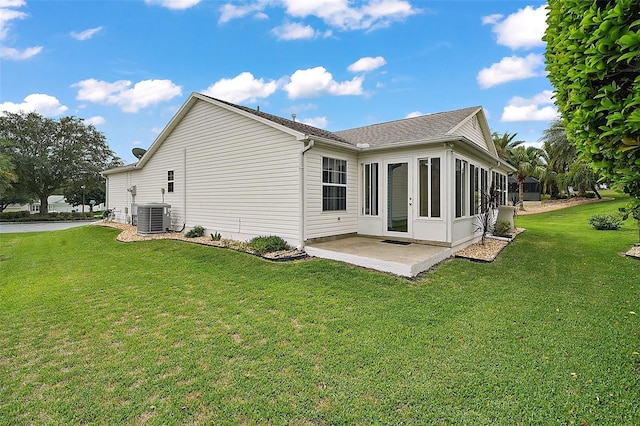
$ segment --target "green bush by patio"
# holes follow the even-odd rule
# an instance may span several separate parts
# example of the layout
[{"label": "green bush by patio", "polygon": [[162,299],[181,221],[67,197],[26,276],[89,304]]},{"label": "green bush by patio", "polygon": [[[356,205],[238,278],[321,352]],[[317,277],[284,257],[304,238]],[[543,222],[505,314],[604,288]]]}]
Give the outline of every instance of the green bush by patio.
[{"label": "green bush by patio", "polygon": [[480,264],[455,258],[430,273],[412,281],[325,260],[273,263],[243,253],[175,241],[117,242],[115,230],[91,226],[41,234],[2,234],[0,247],[0,424],[442,424],[640,424],[640,342],[637,335],[640,328],[640,261],[618,255],[634,242],[637,230],[629,220],[615,233],[596,232],[588,224],[588,218],[626,205],[625,198],[543,214],[516,217],[517,226],[527,228],[492,264]]}]

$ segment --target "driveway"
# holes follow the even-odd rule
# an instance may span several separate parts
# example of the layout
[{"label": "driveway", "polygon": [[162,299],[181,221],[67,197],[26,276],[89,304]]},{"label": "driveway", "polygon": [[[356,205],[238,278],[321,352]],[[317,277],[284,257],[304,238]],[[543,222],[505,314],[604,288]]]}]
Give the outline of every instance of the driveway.
[{"label": "driveway", "polygon": [[69,222],[36,222],[14,223],[0,223],[0,233],[13,233],[36,232],[41,232],[62,230],[87,225],[95,221],[71,221]]}]

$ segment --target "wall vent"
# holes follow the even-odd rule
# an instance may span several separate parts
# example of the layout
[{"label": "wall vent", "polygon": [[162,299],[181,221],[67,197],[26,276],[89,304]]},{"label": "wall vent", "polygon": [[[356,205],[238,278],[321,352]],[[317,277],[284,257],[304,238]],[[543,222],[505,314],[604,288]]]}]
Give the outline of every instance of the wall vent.
[{"label": "wall vent", "polygon": [[170,212],[171,206],[168,204],[156,203],[151,203],[147,204],[137,204],[137,234],[148,234],[163,233],[168,231],[171,223]]}]

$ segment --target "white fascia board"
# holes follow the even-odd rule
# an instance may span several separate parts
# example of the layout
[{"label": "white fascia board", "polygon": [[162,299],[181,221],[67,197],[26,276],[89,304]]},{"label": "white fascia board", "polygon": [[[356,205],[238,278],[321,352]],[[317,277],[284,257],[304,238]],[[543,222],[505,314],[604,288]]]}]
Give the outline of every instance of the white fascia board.
[{"label": "white fascia board", "polygon": [[138,163],[135,163],[127,165],[111,169],[103,170],[105,171],[100,172],[100,174],[104,176],[128,171],[135,170]]}]

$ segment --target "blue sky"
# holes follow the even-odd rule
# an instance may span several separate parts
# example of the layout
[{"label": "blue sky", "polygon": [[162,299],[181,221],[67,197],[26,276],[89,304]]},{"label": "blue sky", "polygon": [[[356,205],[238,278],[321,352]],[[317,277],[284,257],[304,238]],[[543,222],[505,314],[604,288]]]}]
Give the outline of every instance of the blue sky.
[{"label": "blue sky", "polygon": [[544,72],[544,56],[545,2],[536,1],[296,0],[213,1],[207,0],[0,0],[0,111],[35,111],[50,117],[74,115],[85,119],[105,134],[110,147],[126,162],[135,161],[130,149],[149,146],[192,91],[199,92],[284,117],[297,116],[297,120],[329,130],[340,130],[381,122],[478,105],[485,107],[491,131],[518,133],[518,138],[534,145],[557,112],[551,98],[553,90]]}]

